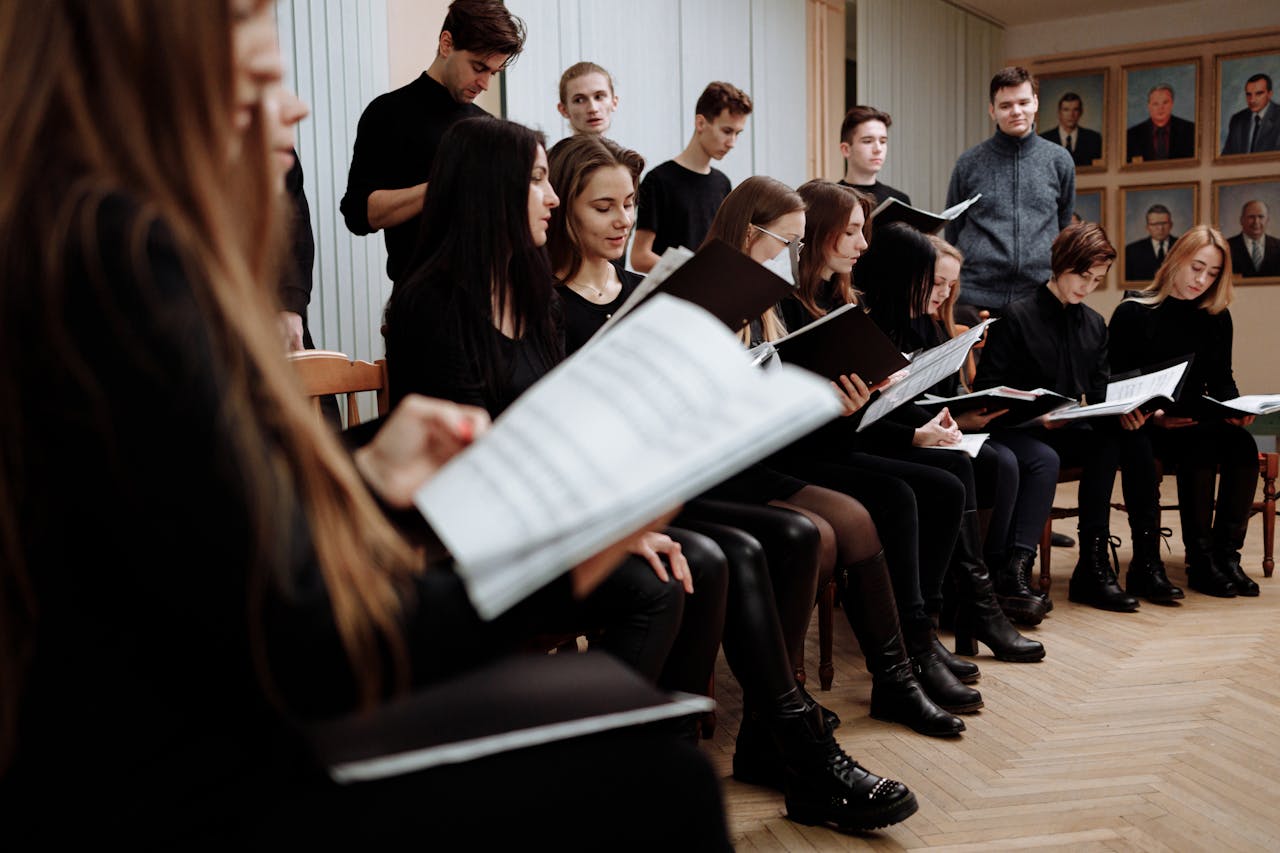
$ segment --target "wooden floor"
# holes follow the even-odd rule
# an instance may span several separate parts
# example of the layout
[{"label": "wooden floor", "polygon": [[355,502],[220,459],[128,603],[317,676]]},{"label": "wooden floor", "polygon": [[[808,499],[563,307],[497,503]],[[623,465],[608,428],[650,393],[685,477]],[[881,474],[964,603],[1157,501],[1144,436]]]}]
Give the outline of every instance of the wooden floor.
[{"label": "wooden floor", "polygon": [[[1280,578],[1261,578],[1261,518],[1254,517],[1245,551],[1245,569],[1263,586],[1260,598],[1217,599],[1189,591],[1182,607],[1166,608],[1144,603],[1137,614],[1113,614],[1068,603],[1065,588],[1077,551],[1055,548],[1054,611],[1031,635],[1045,644],[1048,658],[1039,664],[998,663],[982,647],[980,687],[987,707],[965,718],[969,730],[955,741],[929,738],[867,717],[870,683],[843,612],[836,611],[835,684],[829,693],[817,691],[816,620],[809,635],[808,663],[814,695],[844,719],[836,735],[846,751],[871,770],[904,781],[918,796],[920,811],[901,825],[854,837],[787,821],[780,793],[734,782],[730,763],[742,702],[737,685],[721,659],[716,678],[721,711],[716,735],[703,746],[723,778],[731,835],[738,850],[893,850],[926,848],[956,851],[1012,850],[1280,850],[1280,790]],[[1166,563],[1174,583],[1185,581],[1176,512],[1165,511],[1163,523],[1176,529]],[[1127,565],[1129,543],[1125,516],[1117,512],[1111,528],[1123,538],[1122,569]],[[1060,488],[1058,505],[1074,505],[1074,484]],[[1060,522],[1057,530],[1074,536],[1074,520]],[[1166,503],[1173,503],[1172,483],[1166,479]]]}]

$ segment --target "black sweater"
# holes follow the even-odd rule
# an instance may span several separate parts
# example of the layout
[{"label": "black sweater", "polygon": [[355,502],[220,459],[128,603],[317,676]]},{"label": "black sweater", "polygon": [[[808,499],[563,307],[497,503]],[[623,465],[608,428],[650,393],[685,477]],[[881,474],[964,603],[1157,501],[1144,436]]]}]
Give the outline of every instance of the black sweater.
[{"label": "black sweater", "polygon": [[1046,285],[1010,305],[999,321],[990,327],[975,378],[975,391],[1002,385],[1025,390],[1042,387],[1076,400],[1084,396],[1089,403],[1103,402],[1109,377],[1107,328],[1101,315],[1083,304],[1064,305]]},{"label": "black sweater", "polygon": [[1168,297],[1154,307],[1130,300],[1121,303],[1114,311],[1109,327],[1111,344],[1110,357],[1112,369],[1117,373],[1132,371],[1194,355],[1183,383],[1181,399],[1191,401],[1205,394],[1223,401],[1240,395],[1232,373],[1233,323],[1228,309],[1214,316],[1190,301]]}]

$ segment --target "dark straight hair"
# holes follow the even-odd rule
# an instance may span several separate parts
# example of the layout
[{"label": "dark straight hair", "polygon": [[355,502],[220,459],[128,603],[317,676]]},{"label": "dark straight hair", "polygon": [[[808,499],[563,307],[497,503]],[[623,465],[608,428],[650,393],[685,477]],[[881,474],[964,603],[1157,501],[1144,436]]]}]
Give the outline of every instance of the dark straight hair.
[{"label": "dark straight hair", "polygon": [[445,320],[447,330],[459,340],[485,381],[486,395],[492,398],[504,395],[508,379],[493,320],[511,312],[516,337],[530,341],[546,363],[555,363],[564,356],[551,309],[554,281],[545,250],[533,244],[528,213],[531,176],[538,149],[545,137],[521,124],[483,116],[458,122],[446,132],[434,159],[424,203],[418,241],[407,273],[395,284],[386,309],[387,326],[394,327],[394,318],[428,288],[449,290],[450,317]]},{"label": "dark straight hair", "polygon": [[900,345],[905,339],[914,315],[924,314],[933,280],[937,253],[927,235],[903,223],[895,222],[877,228],[868,248],[863,254],[854,270],[855,281],[868,306],[871,317],[895,343]]}]

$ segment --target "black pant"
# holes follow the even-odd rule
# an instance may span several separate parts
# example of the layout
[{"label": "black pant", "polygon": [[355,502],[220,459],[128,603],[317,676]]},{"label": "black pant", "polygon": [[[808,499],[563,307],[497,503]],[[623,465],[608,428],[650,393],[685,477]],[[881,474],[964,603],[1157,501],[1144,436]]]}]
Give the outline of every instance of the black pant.
[{"label": "black pant", "polygon": [[[1211,527],[1220,533],[1230,530],[1244,531],[1247,527],[1258,482],[1257,446],[1252,437],[1244,428],[1220,420],[1176,429],[1148,428],[1158,458],[1176,467],[1179,501],[1184,542],[1197,536],[1208,536]],[[1214,502],[1213,487],[1215,472],[1218,477],[1217,498]]]}]

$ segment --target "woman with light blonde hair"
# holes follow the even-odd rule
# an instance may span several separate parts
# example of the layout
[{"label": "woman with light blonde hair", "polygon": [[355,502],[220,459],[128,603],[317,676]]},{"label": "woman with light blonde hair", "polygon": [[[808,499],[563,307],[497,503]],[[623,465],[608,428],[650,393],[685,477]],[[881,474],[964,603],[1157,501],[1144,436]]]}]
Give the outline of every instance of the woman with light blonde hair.
[{"label": "woman with light blonde hair", "polygon": [[[1233,297],[1231,254],[1222,233],[1209,225],[1197,225],[1179,237],[1155,276],[1151,290],[1120,303],[1110,321],[1110,356],[1114,372],[1137,370],[1192,355],[1177,406],[1172,411],[1155,413],[1146,426],[1158,457],[1175,465],[1183,539],[1188,565],[1188,586],[1213,596],[1259,595],[1259,587],[1241,568],[1240,550],[1244,543],[1257,480],[1256,444],[1245,428],[1255,419],[1252,415],[1225,418],[1198,401],[1206,395],[1222,402],[1240,395],[1232,374],[1233,325],[1228,307]],[[1218,479],[1216,502],[1214,492],[1215,475]]]}]

